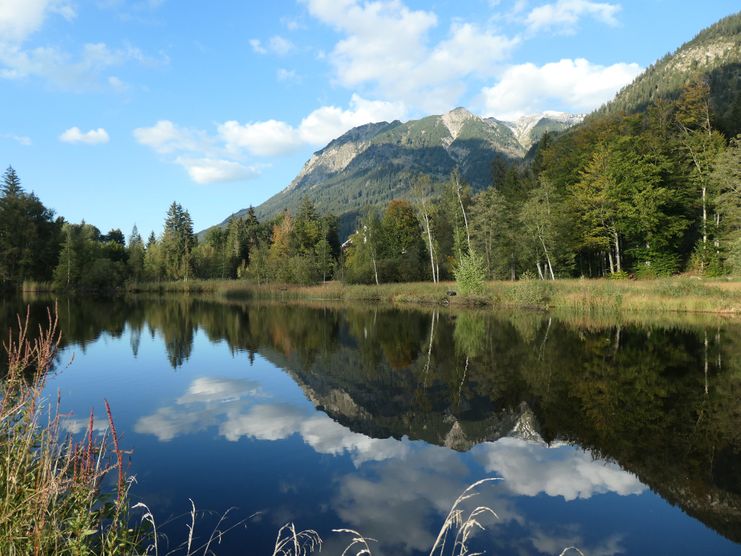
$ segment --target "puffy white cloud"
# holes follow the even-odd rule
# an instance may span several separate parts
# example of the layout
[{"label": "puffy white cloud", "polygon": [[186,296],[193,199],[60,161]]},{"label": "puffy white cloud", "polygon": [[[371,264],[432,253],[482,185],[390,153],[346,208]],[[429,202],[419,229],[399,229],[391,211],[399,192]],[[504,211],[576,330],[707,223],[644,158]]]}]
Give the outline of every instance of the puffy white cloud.
[{"label": "puffy white cloud", "polygon": [[593,459],[591,455],[580,449],[565,444],[549,446],[516,438],[502,438],[496,442],[481,444],[473,449],[476,458],[485,469],[503,478],[505,487],[519,495],[534,496],[544,493],[550,496],[561,496],[568,501],[578,498],[585,499],[600,493],[612,492],[622,495],[640,494],[646,489],[634,475],[623,470],[615,464]]},{"label": "puffy white cloud", "polygon": [[403,118],[406,112],[406,106],[401,102],[393,102],[377,100],[368,100],[354,93],[346,110],[335,106],[325,106],[315,110],[303,119],[299,128],[301,138],[308,144],[318,146],[326,143],[354,127],[372,122],[387,121]]},{"label": "puffy white cloud", "polygon": [[252,179],[260,174],[260,169],[253,165],[246,165],[230,156],[218,143],[217,138],[211,137],[205,131],[179,126],[169,120],[160,120],[153,126],[134,129],[133,134],[136,141],[160,154],[176,155],[171,161],[183,167],[194,182],[200,184],[206,184]]},{"label": "puffy white cloud", "polygon": [[244,149],[256,156],[272,156],[290,153],[306,145],[321,146],[354,127],[373,122],[388,121],[403,117],[406,110],[402,103],[368,100],[354,94],[347,109],[334,106],[324,106],[313,111],[303,119],[297,128],[283,121],[272,120],[243,124],[236,121],[228,121],[218,126],[218,131],[228,150],[233,151]]},{"label": "puffy white cloud", "polygon": [[136,140],[141,144],[149,147],[161,154],[171,153],[179,151],[198,152],[208,151],[212,145],[212,141],[205,132],[179,126],[169,120],[160,120],[153,126],[134,129],[133,134]]},{"label": "puffy white cloud", "polygon": [[44,20],[47,10],[51,4],[51,0],[0,0],[0,42],[21,42],[31,34],[40,28]]},{"label": "puffy white cloud", "polygon": [[81,131],[80,128],[75,126],[64,131],[59,137],[60,141],[68,143],[82,143],[91,145],[108,143],[110,139],[108,134],[104,128],[93,129],[86,132]]},{"label": "puffy white cloud", "polygon": [[510,38],[470,23],[452,22],[447,37],[435,44],[429,44],[428,34],[439,22],[434,12],[410,9],[398,0],[392,0],[361,3],[356,0],[305,0],[310,14],[338,31],[343,37],[335,46],[329,57],[339,82],[349,88],[369,86],[376,96],[403,102],[407,105],[430,112],[445,111],[455,104],[466,89],[465,79],[472,76],[481,77],[490,76],[518,42],[518,38]]},{"label": "puffy white cloud", "polygon": [[557,2],[536,7],[527,14],[525,22],[531,32],[554,29],[566,33],[573,32],[582,17],[591,17],[603,23],[614,26],[618,24],[617,15],[621,8],[621,5],[585,0],[558,0]]},{"label": "puffy white cloud", "polygon": [[298,131],[285,122],[274,120],[252,123],[242,125],[233,120],[225,122],[218,127],[219,134],[225,142],[227,149],[234,151],[244,148],[252,154],[260,156],[271,156],[290,152],[303,145]]},{"label": "puffy white cloud", "polygon": [[497,84],[482,90],[482,97],[486,114],[505,119],[515,119],[523,115],[537,113],[548,109],[560,107],[568,111],[589,112],[612,98],[619,89],[633,80],[643,69],[635,63],[618,63],[608,66],[594,64],[585,59],[565,59],[539,66],[529,63],[512,66],[506,70]]},{"label": "puffy white cloud", "polygon": [[245,180],[253,178],[259,175],[259,169],[253,166],[246,166],[231,160],[211,158],[195,158],[180,156],[175,159],[176,163],[184,167],[192,180],[199,184],[206,184]]}]

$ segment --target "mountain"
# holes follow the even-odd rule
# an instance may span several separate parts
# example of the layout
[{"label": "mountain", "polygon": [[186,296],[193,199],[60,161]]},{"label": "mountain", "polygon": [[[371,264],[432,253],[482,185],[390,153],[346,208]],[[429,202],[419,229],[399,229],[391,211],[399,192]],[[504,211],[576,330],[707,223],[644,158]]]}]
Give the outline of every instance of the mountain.
[{"label": "mountain", "polygon": [[[581,121],[584,116],[553,112],[527,116],[513,122],[480,117],[461,107],[444,114],[426,117],[418,120],[371,123],[352,129],[313,154],[293,181],[282,191],[256,208],[260,220],[271,218],[285,209],[295,209],[304,196],[310,198],[321,212],[331,212],[340,216],[340,233],[348,235],[358,213],[367,205],[382,205],[394,198],[406,196],[415,177],[423,173],[436,182],[447,180],[455,167],[460,168],[463,178],[477,191],[491,184],[492,162],[498,157],[510,160],[522,159],[533,144],[547,131],[561,131]],[[241,217],[247,211],[243,210],[231,215]]]},{"label": "mountain", "polygon": [[715,125],[730,138],[741,132],[741,36],[741,12],[722,19],[704,30],[672,53],[666,55],[650,66],[630,84],[617,93],[615,98],[598,110],[597,114],[642,111],[653,101],[659,98],[676,98],[683,87],[694,80],[705,79],[709,83],[711,91],[711,105],[715,118]]},{"label": "mountain", "polygon": [[[477,116],[461,107],[447,113],[402,123],[398,121],[374,123],[352,129],[312,155],[296,178],[282,191],[256,208],[259,219],[270,219],[285,209],[295,209],[304,196],[312,200],[322,212],[332,212],[340,216],[340,233],[344,236],[351,232],[357,215],[366,205],[383,205],[391,199],[408,195],[412,181],[419,174],[429,175],[435,183],[446,180],[455,167],[459,167],[464,178],[476,191],[490,185],[492,162],[497,158],[520,160],[546,131],[562,131],[572,128],[584,120],[585,116],[550,112],[523,117],[513,122]],[[614,99],[586,117],[587,122],[603,114],[641,112],[658,98],[675,99],[687,83],[704,78],[710,85],[714,125],[729,138],[741,132],[741,12],[713,24],[674,52],[664,56],[618,93]],[[247,210],[242,210],[231,216],[243,216]]]}]

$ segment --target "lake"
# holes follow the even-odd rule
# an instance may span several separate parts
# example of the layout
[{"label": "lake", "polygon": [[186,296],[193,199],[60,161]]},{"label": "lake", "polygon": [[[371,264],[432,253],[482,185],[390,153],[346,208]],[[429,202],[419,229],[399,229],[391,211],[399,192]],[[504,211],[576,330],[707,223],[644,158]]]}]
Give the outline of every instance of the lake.
[{"label": "lake", "polygon": [[[471,546],[495,554],[558,554],[572,545],[589,555],[636,554],[740,554],[741,544],[741,322],[708,316],[611,320],[519,311],[507,312],[352,305],[333,305],[143,297],[114,301],[59,299],[63,346],[47,388],[50,398],[60,391],[67,432],[80,434],[92,409],[101,428],[105,423],[104,398],[110,402],[123,447],[131,451],[128,472],[136,478],[132,499],[148,504],[173,550],[186,538],[191,499],[197,507],[196,543],[206,541],[223,513],[232,508],[219,528],[229,530],[214,549],[217,554],[271,554],[278,529],[287,522],[315,531],[324,539],[323,554],[340,554],[353,537],[332,529],[353,529],[370,538],[374,555],[428,554],[452,503],[467,486],[483,478],[499,478],[480,485],[466,508],[488,505],[498,516],[481,516],[485,529]],[[49,299],[0,301],[0,334],[29,303],[34,321],[43,321]]]}]

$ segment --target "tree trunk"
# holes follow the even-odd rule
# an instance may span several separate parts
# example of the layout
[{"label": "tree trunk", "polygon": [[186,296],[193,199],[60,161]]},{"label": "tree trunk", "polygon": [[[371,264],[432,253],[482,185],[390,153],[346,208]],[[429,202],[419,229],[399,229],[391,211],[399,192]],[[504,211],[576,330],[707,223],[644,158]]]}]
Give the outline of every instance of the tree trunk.
[{"label": "tree trunk", "polygon": [[616,260],[616,269],[619,274],[622,271],[621,266],[621,259],[620,250],[619,237],[617,231],[613,231],[614,239],[615,250]]},{"label": "tree trunk", "polygon": [[471,250],[471,242],[466,212],[463,203],[462,204],[461,187],[456,174],[456,181],[455,186],[456,192],[459,202],[463,216],[467,239],[467,243],[470,254]]},{"label": "tree trunk", "polygon": [[543,238],[542,234],[539,234],[539,238],[544,251],[544,254],[546,259],[547,265],[550,275],[551,280],[555,280],[555,278],[551,262],[547,248]]},{"label": "tree trunk", "polygon": [[430,255],[431,268],[432,278],[433,283],[437,283],[439,281],[439,277],[436,274],[435,268],[434,253],[432,237],[429,216],[426,210],[423,208],[423,217],[428,238],[429,251]]},{"label": "tree trunk", "polygon": [[703,184],[702,189],[702,214],[703,244],[703,248],[705,248],[707,241],[707,188],[705,184]]},{"label": "tree trunk", "polygon": [[610,274],[614,274],[615,272],[613,258],[611,249],[608,249],[608,253],[607,251],[609,263]]},{"label": "tree trunk", "polygon": [[536,260],[536,265],[540,279],[543,280],[544,280],[543,271],[542,273],[540,262],[539,260]]}]

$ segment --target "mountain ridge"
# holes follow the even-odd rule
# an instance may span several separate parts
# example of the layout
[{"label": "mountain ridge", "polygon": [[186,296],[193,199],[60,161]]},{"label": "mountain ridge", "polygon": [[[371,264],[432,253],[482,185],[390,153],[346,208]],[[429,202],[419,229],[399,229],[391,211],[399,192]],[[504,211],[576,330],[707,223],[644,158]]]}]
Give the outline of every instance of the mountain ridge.
[{"label": "mountain ridge", "polygon": [[[287,209],[294,209],[304,196],[309,197],[321,211],[334,212],[341,217],[341,233],[348,232],[356,215],[365,205],[378,204],[409,193],[410,183],[418,174],[429,175],[433,182],[445,181],[455,167],[460,168],[463,177],[475,189],[481,189],[491,184],[491,164],[498,156],[512,161],[523,159],[531,147],[545,132],[562,131],[581,121],[584,115],[551,111],[525,116],[512,121],[480,116],[461,106],[444,113],[406,121],[374,122],[352,128],[312,154],[295,178],[281,191],[257,207],[255,211],[261,220],[268,219]],[[229,216],[218,226],[225,226],[231,218],[244,216],[246,208]]]}]

